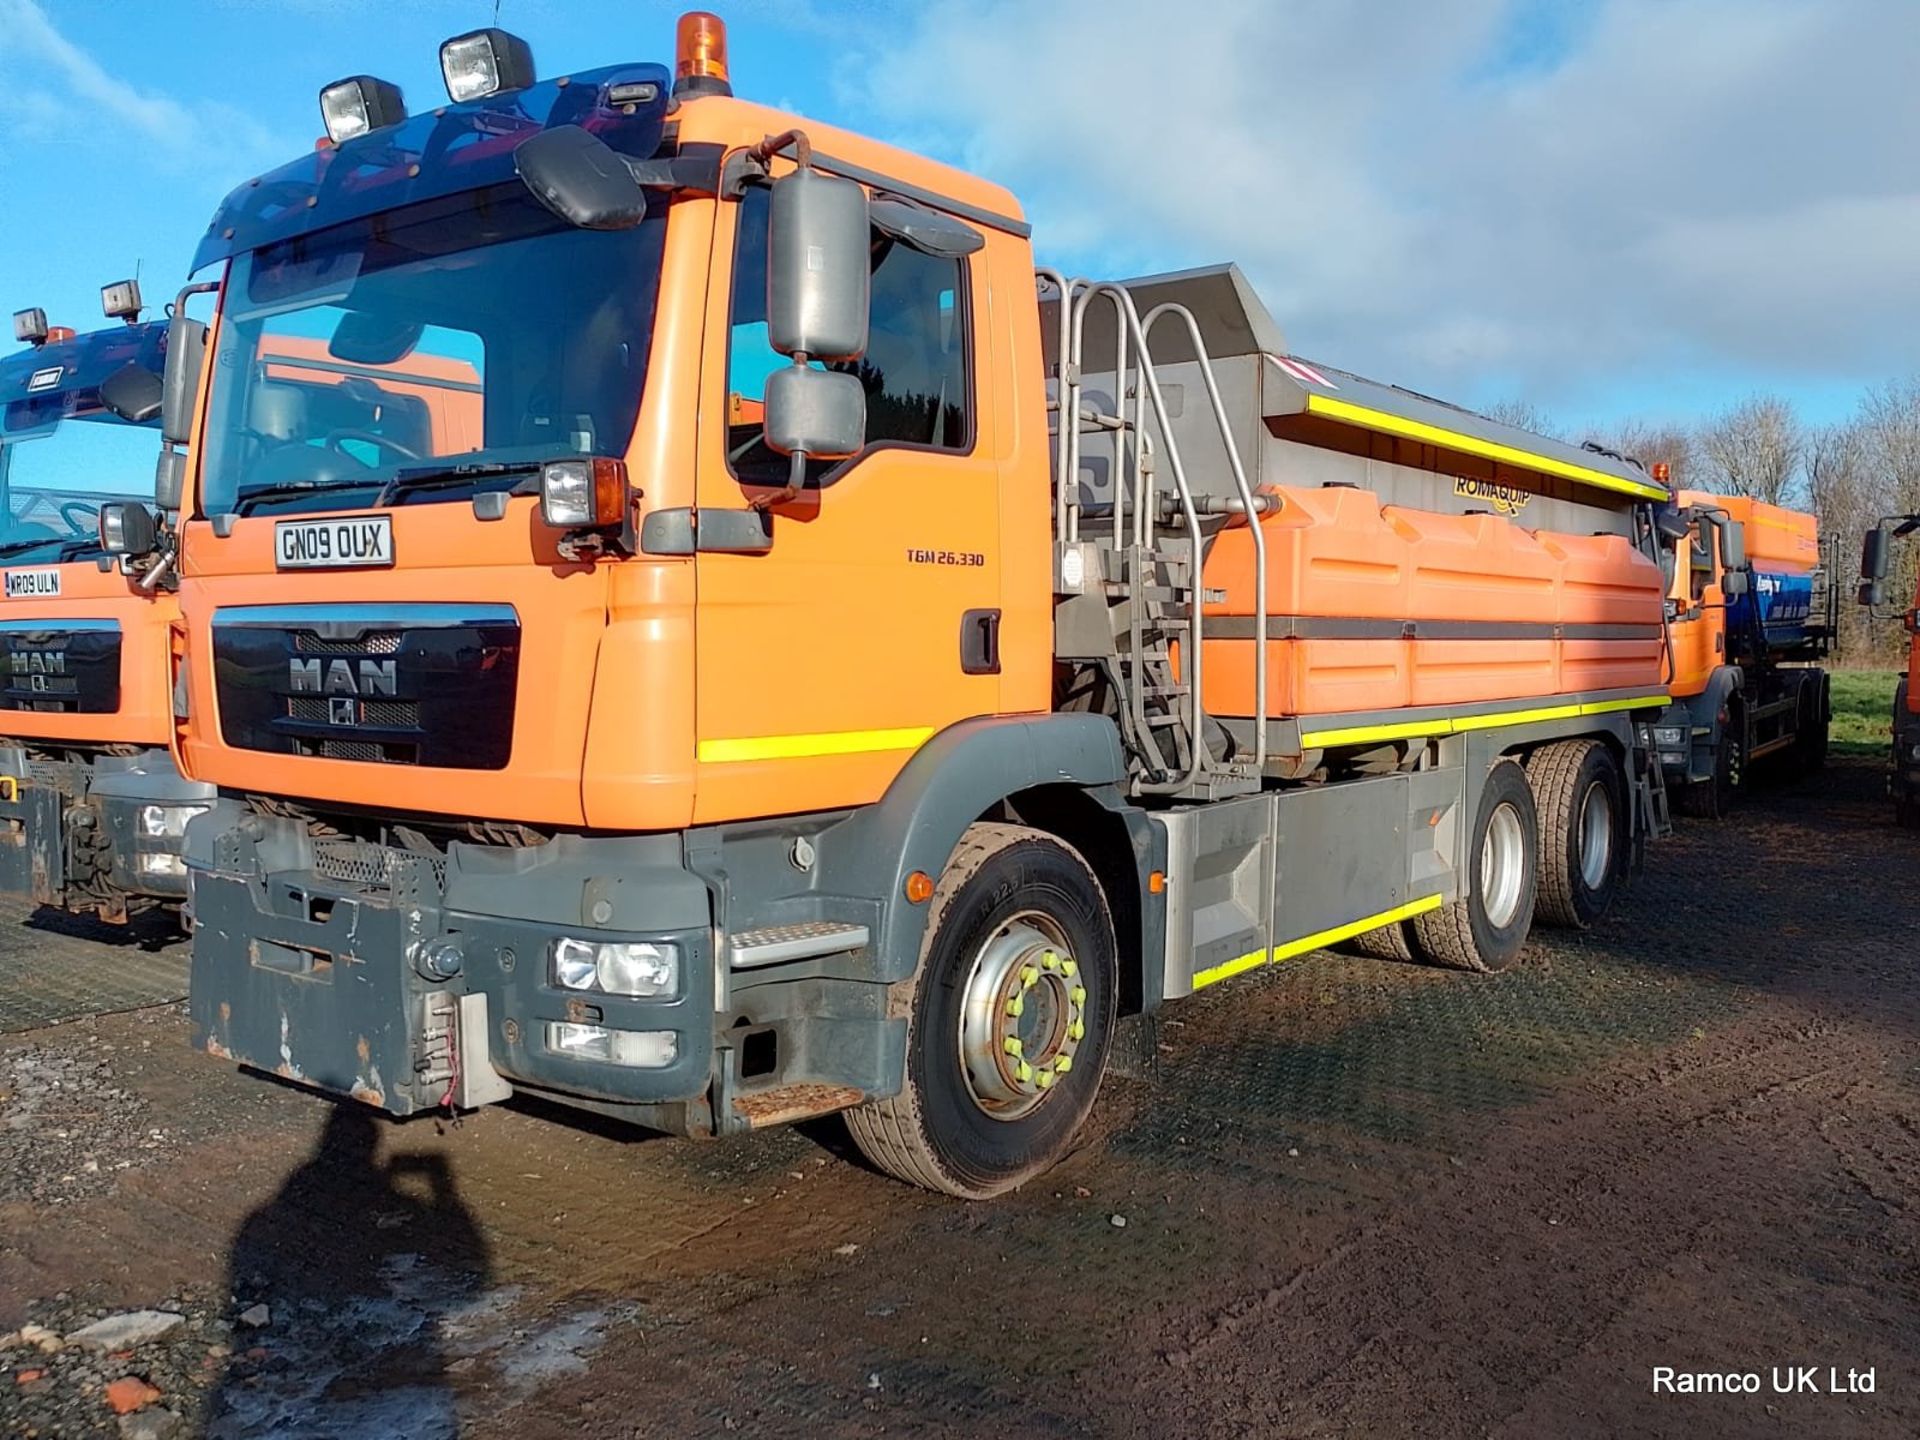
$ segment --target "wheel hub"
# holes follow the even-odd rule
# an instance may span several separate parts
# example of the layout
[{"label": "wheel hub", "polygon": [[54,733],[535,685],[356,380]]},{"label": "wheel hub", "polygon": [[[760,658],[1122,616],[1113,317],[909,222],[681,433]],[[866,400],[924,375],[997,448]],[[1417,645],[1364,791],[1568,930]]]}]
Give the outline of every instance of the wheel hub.
[{"label": "wheel hub", "polygon": [[1004,923],[983,945],[968,974],[960,1006],[960,1051],[968,1092],[984,1114],[1012,1121],[1032,1112],[1071,1068],[1085,1033],[1086,990],[1077,961],[1057,927],[1045,916],[1023,913]]}]

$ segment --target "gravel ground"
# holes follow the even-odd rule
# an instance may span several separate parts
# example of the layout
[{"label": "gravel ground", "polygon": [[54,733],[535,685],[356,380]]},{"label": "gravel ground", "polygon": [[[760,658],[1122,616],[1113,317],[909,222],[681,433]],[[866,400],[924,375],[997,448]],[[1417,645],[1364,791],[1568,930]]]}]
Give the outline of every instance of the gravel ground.
[{"label": "gravel ground", "polygon": [[[964,1206],[895,1185],[860,1166],[833,1123],[724,1143],[663,1140],[518,1101],[451,1123],[385,1121],[195,1055],[170,1005],[0,1038],[0,1333],[0,1435],[156,1434],[177,1416],[177,1435],[509,1440],[585,1435],[1056,1435],[1681,1436],[1920,1435],[1920,969],[1919,839],[1891,827],[1876,766],[1849,762],[1816,781],[1762,790],[1732,823],[1685,825],[1607,923],[1584,936],[1542,931],[1516,971],[1478,978],[1329,954],[1218,986],[1168,1012],[1157,1079],[1110,1082],[1081,1149],[1046,1179],[994,1204]],[[40,1346],[104,1316],[143,1308],[184,1317],[166,1336],[116,1352]],[[1654,1390],[1654,1369],[1756,1372],[1766,1394],[1686,1397]],[[1772,1394],[1772,1367],[1816,1366],[1819,1393]],[[133,1377],[157,1391],[123,1423],[105,1387]]]}]

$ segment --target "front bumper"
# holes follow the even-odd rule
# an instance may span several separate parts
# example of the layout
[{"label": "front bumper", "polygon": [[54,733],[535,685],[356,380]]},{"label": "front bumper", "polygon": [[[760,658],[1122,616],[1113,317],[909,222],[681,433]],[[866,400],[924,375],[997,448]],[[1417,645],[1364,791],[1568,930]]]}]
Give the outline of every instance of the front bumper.
[{"label": "front bumper", "polygon": [[[354,841],[315,840],[297,821],[256,815],[226,800],[188,827],[187,846],[195,936],[189,1000],[194,1044],[212,1053],[403,1115],[438,1106],[484,1104],[520,1087],[622,1112],[703,1104],[711,1079],[715,1038],[711,903],[706,885],[683,867],[679,836],[560,838],[528,848],[457,844],[429,855]],[[595,941],[650,941],[679,947],[679,989],[672,997],[642,999],[561,989],[550,976],[550,946],[561,937]],[[550,1025],[673,1035],[667,1064],[621,1065],[563,1052],[550,1042]],[[667,1046],[657,1041],[647,1057],[657,1060]]]},{"label": "front bumper", "polygon": [[111,919],[125,919],[128,899],[138,897],[180,904],[188,894],[183,852],[185,823],[213,801],[214,788],[181,777],[167,752],[155,749],[130,756],[100,756],[89,762],[32,759],[17,749],[0,750],[0,892],[45,905],[98,912]]},{"label": "front bumper", "polygon": [[1651,727],[1655,753],[1669,785],[1703,782],[1711,779],[1714,772],[1714,747],[1719,731],[1717,713],[1697,715],[1688,700],[1675,701],[1659,714]]},{"label": "front bumper", "polygon": [[1889,779],[1889,787],[1893,798],[1900,801],[1920,801],[1920,717],[1913,714],[1905,705],[1904,687],[1895,704],[1891,752],[1892,764]]}]

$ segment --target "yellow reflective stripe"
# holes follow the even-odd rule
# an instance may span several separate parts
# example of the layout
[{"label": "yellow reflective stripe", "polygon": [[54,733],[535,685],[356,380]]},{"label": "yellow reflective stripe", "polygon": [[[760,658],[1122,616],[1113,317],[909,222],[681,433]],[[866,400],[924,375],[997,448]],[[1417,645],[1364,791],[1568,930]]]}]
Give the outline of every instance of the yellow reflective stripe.
[{"label": "yellow reflective stripe", "polygon": [[1197,973],[1192,978],[1193,988],[1197,989],[1245,972],[1265,963],[1282,961],[1440,907],[1444,900],[1438,894],[1424,897],[1392,909],[1285,943],[1270,950],[1256,951]]},{"label": "yellow reflective stripe", "polygon": [[1581,714],[1586,715],[1605,713],[1622,710],[1659,706],[1663,707],[1671,703],[1671,697],[1666,695],[1652,695],[1602,702],[1595,702],[1581,706]]},{"label": "yellow reflective stripe", "polygon": [[1584,713],[1584,708],[1579,703],[1518,711],[1457,718],[1452,723],[1453,731],[1458,732],[1577,717]]},{"label": "yellow reflective stripe", "polygon": [[1468,716],[1441,717],[1425,720],[1301,732],[1302,749],[1314,749],[1403,738],[1440,735],[1595,715],[1639,708],[1664,707],[1672,702],[1667,695],[1655,695]]},{"label": "yellow reflective stripe", "polygon": [[888,751],[916,749],[934,734],[932,726],[891,729],[821,733],[699,741],[697,756],[701,763],[722,763],[776,759],[806,758]]},{"label": "yellow reflective stripe", "polygon": [[1405,437],[1644,498],[1665,500],[1669,492],[1654,484],[1635,481],[1581,465],[1480,438],[1312,392],[1307,397],[1307,411],[1367,428]]},{"label": "yellow reflective stripe", "polygon": [[1425,721],[1404,722],[1373,726],[1352,727],[1301,734],[1303,748],[1327,748],[1346,744],[1450,733],[1450,721],[1442,717]]}]

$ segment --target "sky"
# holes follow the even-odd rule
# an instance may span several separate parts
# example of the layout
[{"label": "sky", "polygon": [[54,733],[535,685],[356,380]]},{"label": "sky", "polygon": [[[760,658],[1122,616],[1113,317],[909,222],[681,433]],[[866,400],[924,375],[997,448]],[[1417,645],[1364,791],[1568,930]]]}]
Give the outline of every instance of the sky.
[{"label": "sky", "polygon": [[[1033,221],[1040,260],[1080,274],[1122,276],[1235,259],[1265,299],[1294,353],[1471,406],[1526,402],[1575,438],[1632,419],[1694,421],[1761,390],[1785,394],[1815,423],[1842,418],[1864,388],[1920,371],[1920,5],[1906,0],[1226,0],[746,1],[727,6],[735,91],[960,164],[1013,188]],[[437,43],[495,18],[495,0],[202,0],[191,7],[96,0],[0,0],[0,310],[42,304],[54,323],[99,324],[98,286],[136,269],[156,305],[175,289],[216,204],[231,187],[308,149],[320,131],[316,91],[331,79],[370,72],[399,83],[416,110],[442,101]],[[543,76],[627,60],[671,60],[676,7],[635,0],[498,0],[498,23],[529,39]]]}]

